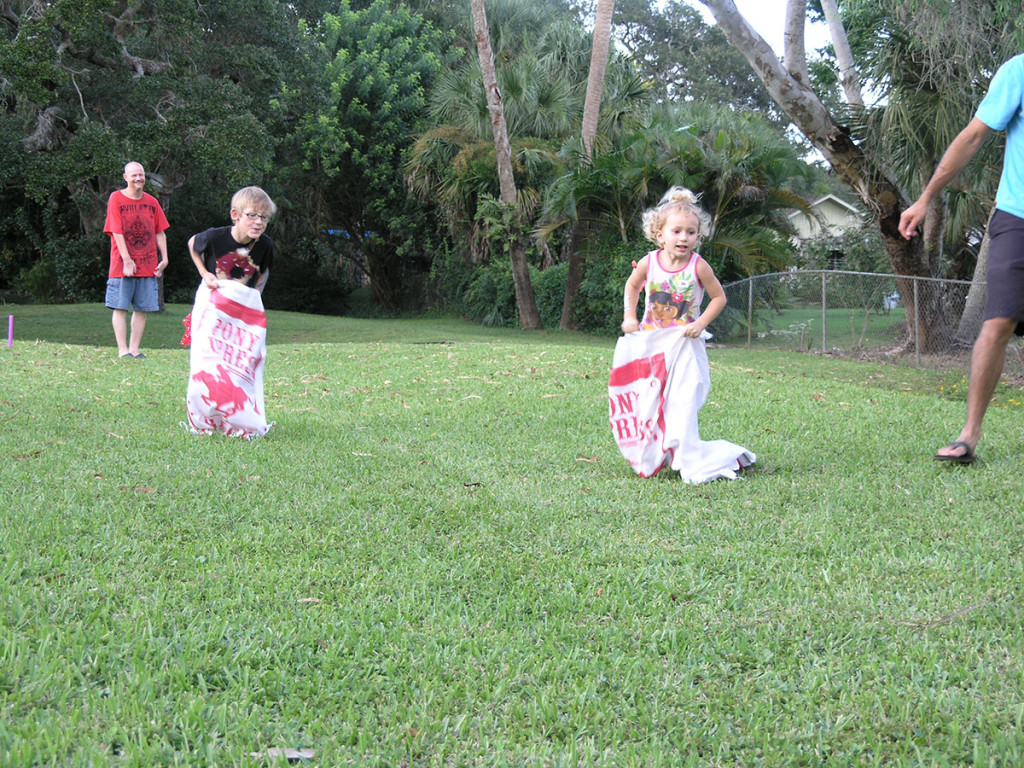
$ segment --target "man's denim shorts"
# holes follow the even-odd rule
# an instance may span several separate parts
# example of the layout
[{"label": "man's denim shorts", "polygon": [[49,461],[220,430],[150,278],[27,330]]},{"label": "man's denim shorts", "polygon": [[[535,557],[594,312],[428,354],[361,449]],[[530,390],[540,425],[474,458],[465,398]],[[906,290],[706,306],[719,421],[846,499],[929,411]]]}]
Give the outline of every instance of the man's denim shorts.
[{"label": "man's denim shorts", "polygon": [[107,308],[114,310],[127,310],[132,308],[136,311],[149,312],[159,312],[159,302],[158,281],[157,277],[125,277],[123,278],[108,278],[105,302]]}]

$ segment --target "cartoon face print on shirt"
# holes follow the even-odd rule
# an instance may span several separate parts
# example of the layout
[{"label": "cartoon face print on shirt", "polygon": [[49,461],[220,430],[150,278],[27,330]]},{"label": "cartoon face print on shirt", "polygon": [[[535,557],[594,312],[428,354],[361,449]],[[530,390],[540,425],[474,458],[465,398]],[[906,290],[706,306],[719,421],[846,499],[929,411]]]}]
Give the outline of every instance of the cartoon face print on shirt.
[{"label": "cartoon face print on shirt", "polygon": [[650,295],[650,303],[649,314],[656,323],[664,325],[666,321],[671,319],[669,300],[669,294],[665,292],[659,291]]},{"label": "cartoon face print on shirt", "polygon": [[674,292],[656,291],[650,295],[650,315],[657,324],[664,327],[674,325],[677,320],[687,322],[686,313],[691,303],[683,295]]},{"label": "cartoon face print on shirt", "polygon": [[[686,290],[684,285],[676,286],[668,282],[648,284],[648,307],[645,317],[644,326],[651,328],[663,328],[678,325],[684,325],[694,320],[694,314],[690,312],[692,289]],[[682,276],[678,276],[677,280],[683,280]]]},{"label": "cartoon face print on shirt", "polygon": [[216,264],[216,276],[220,279],[230,279],[244,282],[257,271],[256,265],[251,261],[249,248],[239,248],[220,257]]}]

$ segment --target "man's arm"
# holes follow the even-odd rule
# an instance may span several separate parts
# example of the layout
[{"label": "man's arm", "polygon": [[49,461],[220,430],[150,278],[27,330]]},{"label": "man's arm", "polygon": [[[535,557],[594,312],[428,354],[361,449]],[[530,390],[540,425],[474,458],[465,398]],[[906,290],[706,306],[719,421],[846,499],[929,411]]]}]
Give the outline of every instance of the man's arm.
[{"label": "man's arm", "polygon": [[135,271],[135,263],[130,257],[123,233],[110,233],[121,256],[123,264],[123,276],[128,277],[134,276]]},{"label": "man's arm", "polygon": [[168,264],[167,240],[165,230],[156,234],[156,245],[160,256],[160,260],[155,270],[155,276],[160,277]]},{"label": "man's arm", "polygon": [[989,126],[977,118],[973,118],[948,147],[932,177],[917,201],[904,211],[900,218],[899,231],[907,240],[915,235],[919,226],[925,217],[929,203],[944,189],[975,156],[992,130]]}]

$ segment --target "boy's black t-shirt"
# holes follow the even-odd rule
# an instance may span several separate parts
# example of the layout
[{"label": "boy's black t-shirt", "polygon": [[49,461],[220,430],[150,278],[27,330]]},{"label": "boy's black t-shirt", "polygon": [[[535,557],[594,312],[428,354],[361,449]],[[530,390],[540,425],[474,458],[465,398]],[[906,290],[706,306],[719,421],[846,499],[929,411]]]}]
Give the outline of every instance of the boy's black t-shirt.
[{"label": "boy's black t-shirt", "polygon": [[273,241],[268,235],[262,234],[256,241],[245,244],[238,243],[232,236],[230,226],[208,229],[196,235],[193,245],[195,251],[201,255],[206,269],[219,277],[237,280],[250,287],[255,287],[261,275],[271,269],[273,258]]}]

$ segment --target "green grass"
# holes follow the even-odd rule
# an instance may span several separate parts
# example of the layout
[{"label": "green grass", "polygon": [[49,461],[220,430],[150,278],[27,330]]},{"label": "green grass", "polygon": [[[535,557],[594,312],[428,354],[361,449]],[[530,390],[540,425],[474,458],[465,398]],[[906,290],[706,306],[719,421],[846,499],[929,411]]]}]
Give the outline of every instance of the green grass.
[{"label": "green grass", "polygon": [[[667,474],[641,481],[619,456],[607,423],[606,387],[613,340],[489,331],[453,321],[371,323],[270,313],[265,403],[275,428],[259,442],[192,436],[183,428],[187,354],[177,346],[179,316],[152,317],[145,361],[116,360],[105,309],[93,306],[16,314],[16,346],[0,349],[0,755],[4,766],[242,766],[270,748],[315,748],[313,765],[448,766],[903,766],[1020,765],[1024,759],[1024,654],[1019,457],[1022,451],[1020,394],[1004,389],[987,421],[980,466],[939,466],[930,454],[955,434],[964,415],[955,375],[792,353],[712,349],[712,395],[701,416],[701,436],[741,442],[758,454],[758,465],[741,480],[689,487]],[[96,334],[97,342],[69,343],[75,333]]]},{"label": "green grass", "polygon": [[[521,343],[584,344],[606,343],[583,334],[560,332],[529,333],[498,328],[488,328],[463,321],[444,318],[423,318],[398,320],[358,319],[275,311],[270,313],[274,321],[268,324],[268,344],[399,342],[414,343],[502,340],[514,339]],[[47,341],[64,344],[98,346],[115,346],[110,313],[102,304],[75,304],[71,305],[8,305],[0,307],[0,320],[6,332],[8,316],[13,315],[15,338],[21,341]],[[163,313],[149,313],[142,345],[144,349],[179,349],[184,327],[181,322],[191,311],[191,305],[169,303]]]},{"label": "green grass", "polygon": [[[902,308],[886,311],[829,307],[827,311],[827,322],[825,338],[828,349],[853,350],[876,348],[888,346],[899,340],[905,332],[905,314]],[[762,310],[755,321],[751,345],[783,349],[820,351],[822,347],[822,313],[820,307],[787,308],[778,313]],[[746,343],[746,329],[742,328],[735,331],[737,337],[731,340],[734,344]]]}]

